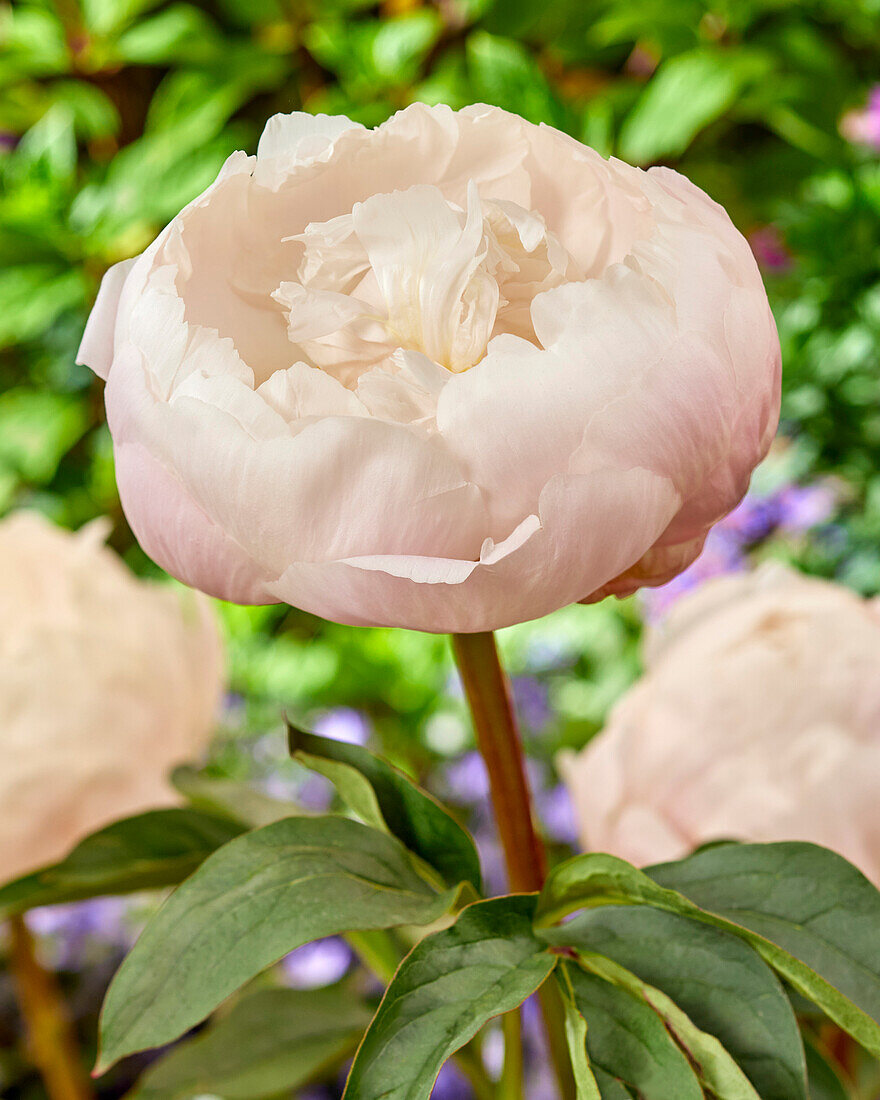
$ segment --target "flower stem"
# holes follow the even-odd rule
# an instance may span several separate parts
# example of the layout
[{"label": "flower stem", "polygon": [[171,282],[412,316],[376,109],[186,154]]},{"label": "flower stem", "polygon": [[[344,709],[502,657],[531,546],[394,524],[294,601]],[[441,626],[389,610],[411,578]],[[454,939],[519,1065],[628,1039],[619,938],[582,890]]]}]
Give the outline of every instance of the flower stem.
[{"label": "flower stem", "polygon": [[11,950],[10,959],[11,971],[25,1025],[30,1056],[42,1076],[49,1100],[92,1100],[94,1094],[80,1057],[72,1026],[55,977],[42,966],[37,957],[33,938],[23,916],[17,915],[10,918]]},{"label": "flower stem", "polygon": [[[541,890],[546,874],[546,853],[536,830],[522,747],[506,677],[501,666],[493,632],[469,634],[452,634],[452,645],[472,717],[478,745],[488,771],[494,814],[504,853],[510,890],[514,892],[535,892]],[[558,991],[552,981],[547,981],[539,992],[549,1052],[563,1100],[572,1100],[575,1094],[574,1081],[564,1033],[562,1006]]]},{"label": "flower stem", "polygon": [[546,859],[543,846],[535,830],[530,795],[525,770],[522,746],[513,711],[509,690],[492,633],[452,635],[453,648],[473,720],[478,745],[488,771],[495,817],[505,857],[510,889],[514,892],[532,892],[541,890],[546,874]]},{"label": "flower stem", "polygon": [[522,1033],[519,1012],[508,1012],[501,1018],[504,1038],[504,1062],[498,1090],[499,1100],[520,1100],[524,1093]]}]

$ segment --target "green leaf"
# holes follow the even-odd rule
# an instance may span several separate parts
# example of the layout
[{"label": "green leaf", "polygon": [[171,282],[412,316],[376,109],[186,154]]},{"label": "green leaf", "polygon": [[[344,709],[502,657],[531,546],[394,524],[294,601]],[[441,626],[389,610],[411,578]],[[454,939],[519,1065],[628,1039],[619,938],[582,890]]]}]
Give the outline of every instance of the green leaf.
[{"label": "green leaf", "polygon": [[518,1007],[551,973],[557,959],[531,931],[535,902],[534,896],[518,895],[478,902],[464,909],[452,927],[424,938],[406,957],[392,981],[355,1057],[344,1095],[351,1100],[427,1100],[443,1062],[470,1040],[490,1018]]},{"label": "green leaf", "polygon": [[480,99],[521,115],[534,123],[544,122],[563,128],[567,120],[565,110],[531,52],[521,43],[509,38],[492,35],[482,29],[469,34],[466,44],[467,68],[477,95]]},{"label": "green leaf", "polygon": [[601,1100],[632,1100],[633,1095],[627,1087],[618,1079],[598,1068],[594,1068],[594,1075],[600,1090]]},{"label": "green leaf", "polygon": [[703,1100],[702,1089],[687,1059],[674,1041],[656,1012],[631,992],[581,969],[571,968],[571,979],[576,1004],[587,1022],[587,1047],[591,1062],[633,1088],[647,1100]]},{"label": "green leaf", "polygon": [[[858,870],[835,852],[809,843],[787,842],[772,844],[732,844],[710,849],[684,860],[648,868],[647,874],[661,886],[680,891],[694,904],[739,926],[762,954],[802,993],[821,1007],[836,1022],[876,1055],[880,1055],[880,898],[880,891]],[[757,945],[769,942],[784,953],[805,965],[836,991],[831,1007],[813,994],[823,992],[806,974],[792,977]],[[805,979],[809,988],[800,988]]]},{"label": "green leaf", "polygon": [[675,56],[664,62],[650,81],[622,127],[619,146],[620,157],[635,163],[645,164],[664,157],[674,157],[682,153],[701,130],[728,110],[744,87],[767,72],[770,63],[762,53],[741,49],[731,53],[702,48]]},{"label": "green leaf", "polygon": [[210,856],[196,873],[171,896],[147,927],[112,982],[102,1013],[100,1070],[128,1054],[172,1041],[206,1016],[242,984],[293,949],[311,940],[346,931],[432,923],[454,904],[456,890],[439,896],[418,873],[407,850],[395,839],[352,820],[331,816],[289,818],[243,835]]},{"label": "green leaf", "polygon": [[618,986],[642,1001],[656,1012],[698,1073],[699,1082],[710,1094],[723,1100],[762,1100],[739,1066],[716,1038],[698,1029],[684,1011],[664,993],[642,981],[638,977],[608,958],[590,952],[579,955],[579,960],[582,966],[597,976]]},{"label": "green leaf", "polygon": [[229,819],[189,809],[166,809],[152,811],[113,823],[83,840],[61,862],[20,878],[0,888],[0,915],[4,916],[38,906],[74,901],[109,894],[119,894],[145,889],[176,885],[189,875],[214,851],[241,833],[243,826]]},{"label": "green leaf", "polygon": [[311,990],[264,989],[243,996],[229,1011],[196,1036],[184,1041],[146,1071],[127,1100],[191,1100],[209,1095],[223,1096],[223,1100],[265,1100],[284,1096],[352,1054],[371,1014],[345,986]]},{"label": "green leaf", "polygon": [[246,823],[248,827],[260,827],[288,817],[299,816],[302,811],[296,804],[272,797],[246,783],[230,779],[213,777],[190,765],[184,765],[175,769],[171,777],[173,785],[195,808],[218,814]]},{"label": "green leaf", "polygon": [[[0,395],[0,464],[7,465],[28,482],[43,484],[52,479],[64,454],[81,438],[88,424],[87,414],[83,404],[73,396],[15,387]],[[14,269],[22,278],[20,293],[28,293],[29,277],[39,279],[38,264],[35,270],[26,272],[23,268]],[[0,304],[7,305],[5,278],[0,276]],[[50,322],[41,317],[37,327],[43,327]],[[50,279],[48,286],[57,288],[58,282]],[[0,343],[5,339],[0,321]],[[50,297],[53,292],[50,288],[44,288]],[[7,271],[4,277],[15,273]]]},{"label": "green leaf", "polygon": [[182,60],[191,64],[207,60],[218,45],[216,28],[206,14],[190,4],[174,4],[148,19],[139,22],[122,34],[117,41],[115,51],[118,57],[125,62],[146,65],[168,65]]},{"label": "green leaf", "polygon": [[549,941],[607,956],[667,996],[703,1031],[715,1036],[750,1078],[762,1100],[807,1100],[804,1053],[794,1013],[778,978],[753,950],[740,939],[711,927],[662,910],[633,906],[615,906],[589,911],[541,935]]},{"label": "green leaf", "polygon": [[462,881],[470,882],[478,893],[482,893],[482,879],[477,851],[469,834],[440,803],[399,770],[362,747],[308,733],[288,724],[289,745],[292,756],[305,766],[319,771],[333,781],[354,812],[378,827],[385,827],[406,846],[438,871],[448,885],[455,885]]},{"label": "green leaf", "polygon": [[560,962],[556,969],[556,975],[561,991],[564,1010],[566,1036],[576,1088],[576,1100],[602,1100],[602,1095],[590,1065],[586,1050],[587,1024],[576,1003],[568,963]]},{"label": "green leaf", "polygon": [[[67,311],[84,304],[87,298],[86,283],[82,272],[78,270],[59,270],[54,264],[40,263],[26,263],[0,272],[0,349],[22,343],[40,336]],[[42,396],[58,404],[60,395],[45,392]],[[34,454],[34,461],[43,466],[47,460],[41,464],[38,455]]]},{"label": "green leaf", "polygon": [[[581,855],[555,867],[549,876],[538,903],[538,921],[547,926],[578,909],[613,904],[645,904],[718,927],[745,940],[797,991],[815,1003],[836,1023],[875,1056],[880,1056],[880,1031],[876,1002],[880,979],[880,895],[861,873],[835,854],[814,845],[790,842],[779,844],[717,846],[681,862],[650,869],[657,881],[618,858],[602,854]],[[720,913],[705,909],[664,884],[679,883],[690,893],[709,904],[724,899],[730,908]]]}]

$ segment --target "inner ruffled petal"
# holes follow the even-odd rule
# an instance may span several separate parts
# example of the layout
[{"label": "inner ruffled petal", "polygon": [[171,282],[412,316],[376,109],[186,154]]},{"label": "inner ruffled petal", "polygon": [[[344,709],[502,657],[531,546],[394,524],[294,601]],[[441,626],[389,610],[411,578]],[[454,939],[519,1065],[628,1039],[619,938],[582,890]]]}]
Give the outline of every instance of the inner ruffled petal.
[{"label": "inner ruffled petal", "polygon": [[405,408],[422,408],[422,399],[413,402],[410,383],[393,359],[398,351],[415,352],[454,375],[482,361],[490,339],[503,331],[536,342],[529,306],[537,294],[584,275],[538,215],[508,200],[481,200],[476,184],[468,187],[466,210],[448,200],[437,187],[426,185],[374,196],[354,206],[352,213],[310,225],[294,239],[304,248],[296,282],[283,282],[272,296],[287,312],[289,338],[301,355],[354,389],[363,373],[371,372],[364,391],[373,407],[394,410],[393,419],[400,419]]}]

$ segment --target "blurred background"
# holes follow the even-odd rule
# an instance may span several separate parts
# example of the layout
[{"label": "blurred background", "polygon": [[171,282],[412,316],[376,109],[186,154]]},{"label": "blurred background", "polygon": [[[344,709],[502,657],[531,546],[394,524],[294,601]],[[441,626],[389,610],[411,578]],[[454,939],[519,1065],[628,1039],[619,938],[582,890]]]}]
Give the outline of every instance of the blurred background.
[{"label": "blurred background", "polygon": [[[341,113],[372,126],[414,100],[460,106],[481,100],[558,127],[599,150],[641,165],[671,164],[723,204],[750,241],[765,277],[783,345],[784,389],[781,436],[743,504],[712,533],[702,558],[671,585],[625,602],[573,609],[502,633],[545,829],[559,851],[575,842],[573,813],[552,766],[558,750],[583,746],[639,670],[638,643],[645,621],[659,620],[680,595],[710,577],[775,557],[872,595],[880,585],[880,0],[734,0],[705,3],[694,0],[385,0],[224,0],[196,3],[143,0],[40,0],[0,4],[0,512],[33,507],[73,529],[101,514],[113,519],[110,543],[138,574],[157,572],[135,544],[118,505],[100,381],[73,359],[104,269],[144,248],[180,207],[209,184],[231,150],[253,151],[266,117],[281,110]],[[329,789],[286,759],[281,708],[323,734],[370,744],[458,805],[480,838],[491,876],[499,873],[485,809],[486,789],[444,637],[337,627],[291,609],[221,607],[230,661],[230,692],[204,776],[236,781],[319,809],[330,804]],[[60,972],[86,1047],[94,1043],[95,1018],[106,981],[155,900],[137,896],[40,910],[32,920],[48,962]],[[40,1100],[43,1088],[27,1061],[8,980],[0,971],[0,1096]],[[287,959],[277,980],[298,989],[360,979],[347,946],[334,940]],[[128,1065],[97,1085],[100,1097],[124,1096],[141,1067]],[[473,1093],[450,1069],[435,1095],[466,1098]],[[191,1097],[159,1087],[136,1095]],[[296,1096],[336,1096],[331,1085]]]}]

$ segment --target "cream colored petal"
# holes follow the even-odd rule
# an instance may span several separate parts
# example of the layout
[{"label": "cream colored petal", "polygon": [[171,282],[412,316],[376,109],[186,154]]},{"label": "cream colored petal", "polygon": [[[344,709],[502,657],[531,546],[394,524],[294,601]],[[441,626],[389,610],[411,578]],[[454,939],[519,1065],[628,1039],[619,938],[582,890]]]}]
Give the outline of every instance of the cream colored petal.
[{"label": "cream colored petal", "polygon": [[259,185],[274,189],[279,188],[296,167],[309,165],[320,159],[327,159],[331,154],[335,139],[348,130],[363,129],[362,125],[341,115],[333,116],[303,112],[293,112],[289,114],[276,114],[269,119],[259,140],[254,178]]},{"label": "cream colored petal", "polygon": [[96,300],[88,319],[76,357],[76,363],[88,366],[103,379],[107,378],[112,364],[114,349],[114,335],[120,298],[125,280],[137,258],[133,258],[113,265],[103,277]]}]

